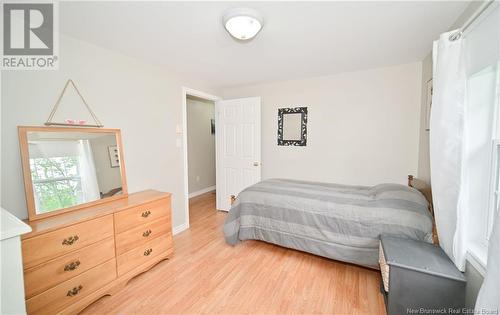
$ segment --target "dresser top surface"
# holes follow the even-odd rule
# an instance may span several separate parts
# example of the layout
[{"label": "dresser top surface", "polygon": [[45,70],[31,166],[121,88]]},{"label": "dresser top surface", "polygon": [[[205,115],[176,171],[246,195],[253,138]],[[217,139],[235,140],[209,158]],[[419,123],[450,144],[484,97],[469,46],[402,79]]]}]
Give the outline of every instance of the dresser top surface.
[{"label": "dresser top surface", "polygon": [[10,213],[6,210],[0,207],[0,240],[4,241],[3,240],[18,236],[30,232],[31,228],[26,224]]},{"label": "dresser top surface", "polygon": [[381,240],[386,263],[391,266],[396,266],[425,273],[460,281],[466,281],[461,272],[456,268],[454,264],[441,248],[432,244],[421,241],[382,235]]},{"label": "dresser top surface", "polygon": [[146,190],[140,192],[132,193],[119,199],[107,202],[54,216],[34,221],[26,221],[25,223],[31,227],[32,232],[26,234],[21,238],[25,239],[49,232],[84,221],[93,219],[120,211],[164,198],[171,197],[170,193],[153,190]]}]

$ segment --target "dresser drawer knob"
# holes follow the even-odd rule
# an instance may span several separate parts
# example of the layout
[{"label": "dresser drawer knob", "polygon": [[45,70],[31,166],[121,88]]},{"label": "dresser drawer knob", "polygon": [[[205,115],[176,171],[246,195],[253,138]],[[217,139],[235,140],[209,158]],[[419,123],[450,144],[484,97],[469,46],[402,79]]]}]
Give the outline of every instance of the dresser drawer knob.
[{"label": "dresser drawer knob", "polygon": [[150,230],[148,230],[142,233],[143,237],[147,237],[151,235],[152,231]]},{"label": "dresser drawer knob", "polygon": [[80,264],[80,261],[78,260],[75,261],[68,264],[64,267],[64,271],[72,271],[78,268]]},{"label": "dresser drawer knob", "polygon": [[77,295],[83,287],[82,285],[77,286],[79,287],[75,287],[67,292],[67,296],[71,296],[70,297]]},{"label": "dresser drawer knob", "polygon": [[147,218],[151,213],[152,212],[148,210],[143,212],[142,212],[141,216],[145,218]]},{"label": "dresser drawer knob", "polygon": [[62,245],[72,245],[79,239],[78,235],[73,235],[75,236],[71,236],[63,240]]},{"label": "dresser drawer knob", "polygon": [[144,256],[148,256],[152,253],[153,249],[151,248],[148,249],[144,251]]}]

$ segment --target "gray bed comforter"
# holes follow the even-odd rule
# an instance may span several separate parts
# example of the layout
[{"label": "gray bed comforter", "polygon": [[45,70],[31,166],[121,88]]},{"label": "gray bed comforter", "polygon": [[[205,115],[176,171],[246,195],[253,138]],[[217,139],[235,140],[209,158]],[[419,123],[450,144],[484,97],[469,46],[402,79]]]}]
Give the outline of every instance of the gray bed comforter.
[{"label": "gray bed comforter", "polygon": [[415,189],[400,184],[382,184],[371,187],[355,186],[281,179],[269,179],[251,186],[242,191],[233,205],[224,224],[224,233],[227,244],[236,245],[239,241],[250,239],[259,240],[295,249],[338,260],[366,266],[378,268],[378,247],[380,234],[385,234],[432,242],[432,220],[425,197]]}]

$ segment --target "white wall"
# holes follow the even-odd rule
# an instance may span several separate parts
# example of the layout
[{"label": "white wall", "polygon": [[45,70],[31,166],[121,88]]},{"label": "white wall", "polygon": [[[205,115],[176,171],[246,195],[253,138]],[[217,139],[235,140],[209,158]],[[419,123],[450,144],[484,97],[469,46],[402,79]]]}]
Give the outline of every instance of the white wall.
[{"label": "white wall", "polygon": [[[61,35],[60,50],[60,69],[56,71],[2,71],[2,113],[1,117],[2,141],[2,206],[21,218],[26,218],[27,215],[17,133],[17,125],[43,125],[66,80],[71,77],[106,127],[121,129],[124,145],[125,162],[129,193],[151,188],[173,193],[173,227],[182,226],[186,221],[184,215],[182,149],[176,146],[176,139],[183,135],[176,134],[176,125],[182,125],[182,85],[214,94],[214,90],[199,82],[172,75],[166,70],[97,46]],[[67,110],[67,118],[77,118],[82,116],[76,111]]]},{"label": "white wall", "polygon": [[[223,97],[230,98],[262,96],[262,178],[272,178],[277,177],[315,180],[351,184],[359,184],[370,185],[385,182],[406,183],[408,174],[416,174],[418,162],[418,152],[421,86],[421,62],[391,67],[354,72],[322,77],[252,86],[234,88],[223,90]],[[279,107],[308,106],[308,142],[306,147],[283,147],[277,145],[277,113]]]},{"label": "white wall", "polygon": [[215,106],[214,102],[187,97],[187,130],[188,152],[188,171],[189,193],[193,193],[215,186],[216,182],[215,165],[215,135],[211,133],[211,119],[215,119]]}]

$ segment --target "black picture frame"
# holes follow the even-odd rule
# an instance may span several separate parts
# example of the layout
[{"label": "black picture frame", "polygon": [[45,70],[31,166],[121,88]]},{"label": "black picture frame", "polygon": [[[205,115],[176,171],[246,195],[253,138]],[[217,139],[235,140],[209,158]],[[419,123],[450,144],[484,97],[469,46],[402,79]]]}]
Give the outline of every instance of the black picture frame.
[{"label": "black picture frame", "polygon": [[[278,108],[278,137],[277,142],[279,146],[306,146],[307,142],[307,120],[308,112],[307,107],[296,107],[292,108]],[[301,115],[301,140],[289,140],[283,139],[283,129],[284,115],[289,114],[298,114],[299,112]]]}]

